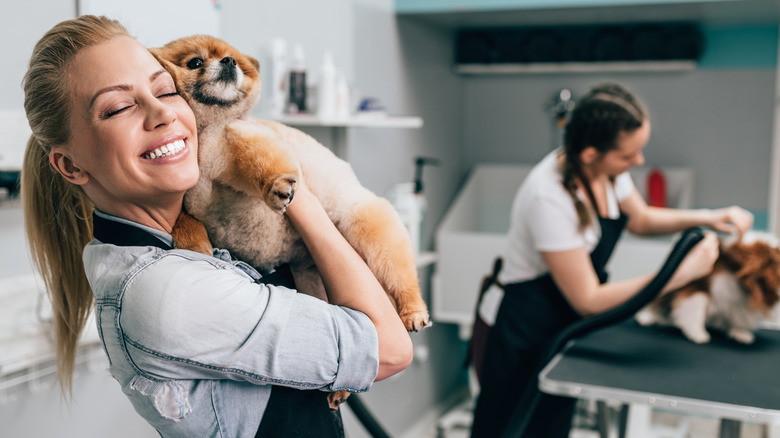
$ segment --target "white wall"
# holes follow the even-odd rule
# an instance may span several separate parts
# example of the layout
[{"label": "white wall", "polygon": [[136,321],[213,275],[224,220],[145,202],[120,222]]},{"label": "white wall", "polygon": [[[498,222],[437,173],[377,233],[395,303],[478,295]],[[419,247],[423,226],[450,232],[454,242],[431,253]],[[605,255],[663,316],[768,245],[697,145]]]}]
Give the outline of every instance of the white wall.
[{"label": "white wall", "polygon": [[712,207],[739,204],[751,209],[767,210],[774,103],[775,71],[771,69],[745,70],[724,70],[667,73],[579,74],[492,76],[468,77],[464,79],[464,149],[466,166],[478,162],[535,162],[553,147],[552,119],[547,110],[549,101],[560,88],[571,88],[576,97],[582,95],[593,85],[608,80],[620,82],[641,97],[649,109],[653,128],[651,139],[645,150],[648,165],[691,166],[695,171],[694,206]]},{"label": "white wall", "polygon": [[75,3],[68,1],[40,0],[28,0],[26,1],[3,2],[3,11],[0,15],[0,35],[6,43],[5,52],[5,65],[0,71],[0,109],[21,109],[23,105],[23,95],[21,87],[21,81],[26,70],[33,47],[39,38],[53,25],[65,19],[72,18],[75,14]]}]

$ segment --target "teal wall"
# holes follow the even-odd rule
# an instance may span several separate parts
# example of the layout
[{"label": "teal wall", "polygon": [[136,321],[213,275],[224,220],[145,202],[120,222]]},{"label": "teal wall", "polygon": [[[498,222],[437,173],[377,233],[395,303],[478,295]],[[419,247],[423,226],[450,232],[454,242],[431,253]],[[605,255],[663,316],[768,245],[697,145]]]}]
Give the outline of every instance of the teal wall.
[{"label": "teal wall", "polygon": [[714,0],[395,0],[396,13],[433,13],[467,11],[482,11],[541,9],[581,7],[622,6],[685,3],[710,2]]},{"label": "teal wall", "polygon": [[705,41],[705,50],[697,66],[701,69],[772,69],[777,66],[778,56],[778,25],[756,25],[754,26],[708,26],[702,27]]}]

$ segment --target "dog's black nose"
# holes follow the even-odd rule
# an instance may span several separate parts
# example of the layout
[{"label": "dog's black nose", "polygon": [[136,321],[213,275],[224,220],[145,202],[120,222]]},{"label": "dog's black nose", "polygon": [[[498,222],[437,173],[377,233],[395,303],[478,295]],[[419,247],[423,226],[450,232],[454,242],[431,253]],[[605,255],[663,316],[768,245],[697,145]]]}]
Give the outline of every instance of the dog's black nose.
[{"label": "dog's black nose", "polygon": [[236,65],[236,61],[234,58],[230,57],[225,57],[220,61],[221,63],[230,65],[234,66]]}]

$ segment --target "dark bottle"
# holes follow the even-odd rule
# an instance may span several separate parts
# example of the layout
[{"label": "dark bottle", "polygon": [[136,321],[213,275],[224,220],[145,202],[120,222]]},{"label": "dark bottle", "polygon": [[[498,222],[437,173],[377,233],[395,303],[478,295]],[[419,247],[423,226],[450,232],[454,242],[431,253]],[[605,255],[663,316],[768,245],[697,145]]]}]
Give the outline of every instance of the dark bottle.
[{"label": "dark bottle", "polygon": [[288,113],[294,114],[306,112],[306,73],[303,50],[300,44],[296,44],[293,49],[293,61],[289,73],[288,92]]}]

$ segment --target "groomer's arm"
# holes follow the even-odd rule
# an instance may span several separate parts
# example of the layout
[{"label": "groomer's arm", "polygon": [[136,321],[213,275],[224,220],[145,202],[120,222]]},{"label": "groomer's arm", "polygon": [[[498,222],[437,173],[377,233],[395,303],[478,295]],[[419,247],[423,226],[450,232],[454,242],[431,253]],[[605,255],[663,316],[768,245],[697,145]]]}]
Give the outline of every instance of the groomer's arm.
[{"label": "groomer's arm", "polygon": [[404,370],[411,362],[413,353],[411,339],[385,292],[363,260],[343,237],[328,217],[318,200],[302,183],[296,193],[286,213],[290,220],[302,237],[314,260],[321,275],[330,303],[361,311],[371,319],[377,331],[379,348],[379,369],[376,379],[378,381]]},{"label": "groomer's arm", "polygon": [[683,209],[663,208],[648,206],[636,189],[620,204],[620,209],[629,216],[628,230],[635,234],[644,235],[671,234],[692,227],[705,226],[721,232],[734,233],[740,237],[753,226],[753,214],[740,207],[734,206],[714,210],[706,209]]}]

